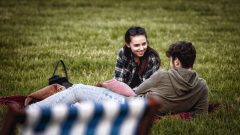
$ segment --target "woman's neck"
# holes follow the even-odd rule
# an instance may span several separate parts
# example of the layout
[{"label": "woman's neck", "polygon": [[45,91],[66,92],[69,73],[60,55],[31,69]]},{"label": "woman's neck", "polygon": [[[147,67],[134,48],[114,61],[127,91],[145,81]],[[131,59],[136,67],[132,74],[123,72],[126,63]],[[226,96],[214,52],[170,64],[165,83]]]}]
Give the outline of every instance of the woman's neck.
[{"label": "woman's neck", "polygon": [[137,65],[140,65],[140,58],[138,57],[134,57],[134,60]]}]

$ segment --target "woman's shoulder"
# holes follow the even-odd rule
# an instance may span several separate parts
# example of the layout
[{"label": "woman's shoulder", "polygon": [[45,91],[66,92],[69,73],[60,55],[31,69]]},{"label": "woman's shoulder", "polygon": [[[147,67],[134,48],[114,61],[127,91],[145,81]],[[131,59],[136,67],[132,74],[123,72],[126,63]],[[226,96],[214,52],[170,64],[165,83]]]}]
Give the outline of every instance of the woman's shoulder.
[{"label": "woman's shoulder", "polygon": [[124,53],[124,48],[123,47],[119,49],[118,53],[119,55],[123,55]]},{"label": "woman's shoulder", "polygon": [[150,46],[146,53],[147,57],[151,59],[160,59],[159,53],[155,50],[152,48]]},{"label": "woman's shoulder", "polygon": [[119,59],[126,61],[127,61],[127,57],[125,55],[124,50],[125,52],[124,48],[123,48],[119,49],[119,50],[118,54],[117,59],[121,60]]},{"label": "woman's shoulder", "polygon": [[159,55],[158,55],[154,53],[149,53],[148,56],[150,58],[159,58]]},{"label": "woman's shoulder", "polygon": [[160,63],[160,59],[159,55],[153,54],[155,53],[150,53],[147,57],[149,62],[156,63]]}]

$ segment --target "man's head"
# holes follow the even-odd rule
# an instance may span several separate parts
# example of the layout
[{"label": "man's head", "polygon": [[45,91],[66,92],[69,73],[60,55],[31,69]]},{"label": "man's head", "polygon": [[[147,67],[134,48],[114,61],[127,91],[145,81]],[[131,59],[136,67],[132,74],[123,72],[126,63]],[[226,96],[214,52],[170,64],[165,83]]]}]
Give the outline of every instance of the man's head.
[{"label": "man's head", "polygon": [[192,44],[191,42],[182,41],[178,41],[178,42],[171,44],[169,48],[166,52],[167,58],[168,56],[171,60],[172,68],[178,67],[187,68],[192,68],[196,57],[196,52],[195,48]]}]

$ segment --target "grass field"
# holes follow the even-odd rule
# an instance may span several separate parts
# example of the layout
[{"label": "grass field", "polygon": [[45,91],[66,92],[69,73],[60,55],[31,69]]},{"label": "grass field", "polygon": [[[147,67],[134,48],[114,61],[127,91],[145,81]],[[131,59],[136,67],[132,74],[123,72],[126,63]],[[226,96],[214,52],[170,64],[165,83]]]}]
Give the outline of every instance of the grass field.
[{"label": "grass field", "polygon": [[[220,109],[216,112],[198,117],[190,121],[175,119],[170,117],[166,117],[154,125],[151,131],[151,135],[178,135],[183,134],[192,135],[221,135],[240,134],[240,63],[240,22],[240,0],[150,0],[123,0],[119,1],[109,0],[81,0],[77,1],[63,0],[50,0],[46,1],[40,0],[0,0],[0,96],[17,95],[26,95],[47,85],[48,79],[52,74],[55,62],[60,59],[63,59],[67,65],[70,81],[74,83],[80,83],[94,85],[99,82],[109,79],[113,77],[114,66],[117,52],[123,46],[124,42],[123,37],[127,28],[134,25],[144,26],[148,33],[150,45],[159,52],[162,62],[162,68],[169,68],[168,61],[165,55],[165,51],[170,43],[180,40],[187,40],[193,42],[197,50],[197,57],[195,67],[201,77],[205,78],[209,85],[210,92],[209,93],[210,102],[217,102],[221,104]],[[2,115],[5,110],[1,110],[0,121],[2,121]]]}]

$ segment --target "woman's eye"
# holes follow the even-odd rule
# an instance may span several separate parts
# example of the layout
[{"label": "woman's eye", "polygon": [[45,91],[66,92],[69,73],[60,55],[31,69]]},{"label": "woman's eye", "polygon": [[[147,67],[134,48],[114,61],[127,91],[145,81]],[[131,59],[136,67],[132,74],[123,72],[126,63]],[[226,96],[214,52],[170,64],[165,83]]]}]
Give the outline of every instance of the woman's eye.
[{"label": "woman's eye", "polygon": [[137,44],[134,44],[134,47],[139,47],[141,45]]}]

